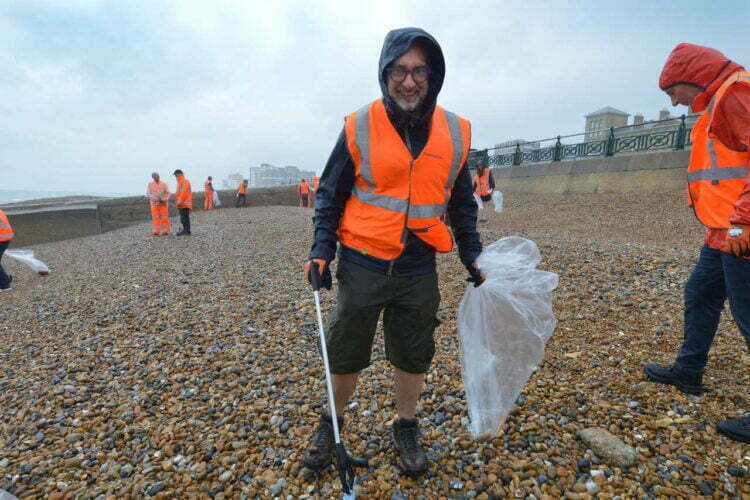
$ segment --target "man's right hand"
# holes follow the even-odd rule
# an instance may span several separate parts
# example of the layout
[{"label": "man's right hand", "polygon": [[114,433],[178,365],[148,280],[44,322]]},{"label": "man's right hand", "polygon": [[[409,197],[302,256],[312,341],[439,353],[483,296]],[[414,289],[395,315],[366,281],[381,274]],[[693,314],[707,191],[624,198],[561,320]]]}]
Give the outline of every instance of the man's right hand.
[{"label": "man's right hand", "polygon": [[[310,283],[313,284],[312,271],[316,273],[318,279],[317,281],[320,287],[330,290],[332,287],[332,279],[328,262],[322,259],[311,259],[304,263],[304,273]],[[316,267],[313,271],[312,263],[315,263]],[[314,290],[317,288],[313,285]]]}]

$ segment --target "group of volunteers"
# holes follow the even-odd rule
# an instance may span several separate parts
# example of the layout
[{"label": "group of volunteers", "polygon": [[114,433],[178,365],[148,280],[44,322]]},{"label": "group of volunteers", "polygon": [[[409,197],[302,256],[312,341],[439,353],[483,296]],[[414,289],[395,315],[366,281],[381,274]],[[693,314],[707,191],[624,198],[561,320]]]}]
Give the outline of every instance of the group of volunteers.
[{"label": "group of volunteers", "polygon": [[[156,172],[151,174],[152,180],[147,186],[146,195],[150,203],[152,222],[152,235],[169,235],[169,211],[170,191],[166,183],[160,179],[160,175]],[[177,182],[177,187],[174,199],[174,205],[179,212],[182,228],[176,235],[181,236],[191,235],[190,213],[193,207],[191,183],[187,179],[181,169],[176,169],[173,173]]]},{"label": "group of volunteers", "polygon": [[312,186],[305,178],[300,179],[297,189],[299,200],[299,206],[301,207],[314,208],[314,199],[319,187],[319,176],[314,176],[312,180]]},{"label": "group of volunteers", "polygon": [[[394,373],[397,418],[392,423],[392,442],[404,473],[419,475],[427,469],[415,409],[435,350],[434,331],[439,322],[436,316],[440,300],[435,254],[451,252],[455,240],[459,257],[475,287],[481,285],[484,279],[476,261],[483,248],[477,230],[477,206],[474,193],[487,200],[494,186],[488,168],[480,168],[473,180],[466,164],[470,146],[470,123],[436,104],[445,76],[445,61],[437,40],[420,28],[404,28],[388,32],[381,51],[378,73],[382,96],[346,116],[343,128],[325,167],[315,199],[314,241],[303,271],[309,280],[331,288],[331,263],[338,255],[336,308],[332,309],[325,334],[338,428],[344,429],[344,411],[362,370],[370,366],[373,341],[381,312],[386,356]],[[702,374],[726,298],[741,333],[750,348],[750,185],[747,180],[750,157],[750,73],[715,50],[686,43],[678,45],[668,58],[659,83],[675,105],[683,104],[703,113],[692,131],[692,153],[687,177],[692,209],[708,230],[699,261],[685,289],[685,337],[675,363],[669,366],[646,365],[647,378],[693,393],[703,391]],[[328,466],[334,452],[333,419],[324,409],[302,461],[311,470]],[[734,440],[750,442],[750,416],[719,421],[718,429]],[[448,219],[453,237],[444,221]]]},{"label": "group of volunteers", "polygon": [[[169,203],[171,195],[167,184],[161,180],[158,172],[153,172],[152,181],[147,185],[146,195],[150,202],[152,222],[152,235],[169,235]],[[177,182],[177,188],[174,199],[174,205],[179,213],[182,229],[175,235],[180,236],[191,235],[191,226],[190,213],[193,208],[193,204],[191,183],[187,180],[182,170],[178,169],[173,172]],[[203,209],[207,211],[212,210],[216,207],[217,194],[213,184],[212,176],[208,176],[204,184],[204,200]],[[243,179],[237,189],[235,207],[247,206],[247,198],[248,179]]]}]

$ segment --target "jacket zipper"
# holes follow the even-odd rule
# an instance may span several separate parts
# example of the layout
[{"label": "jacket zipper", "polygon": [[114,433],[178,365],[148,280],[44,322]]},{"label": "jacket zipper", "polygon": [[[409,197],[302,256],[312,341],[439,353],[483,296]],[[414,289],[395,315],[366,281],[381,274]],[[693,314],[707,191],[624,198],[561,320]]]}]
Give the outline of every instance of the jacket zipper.
[{"label": "jacket zipper", "polygon": [[[407,205],[401,241],[405,248],[405,245],[408,234],[408,222],[410,203],[412,174],[414,159],[411,148],[411,144],[409,136],[408,125],[405,129],[405,142],[410,156],[409,169],[409,180],[407,200]],[[387,273],[387,276],[391,277],[394,264],[396,259],[390,261]]]}]

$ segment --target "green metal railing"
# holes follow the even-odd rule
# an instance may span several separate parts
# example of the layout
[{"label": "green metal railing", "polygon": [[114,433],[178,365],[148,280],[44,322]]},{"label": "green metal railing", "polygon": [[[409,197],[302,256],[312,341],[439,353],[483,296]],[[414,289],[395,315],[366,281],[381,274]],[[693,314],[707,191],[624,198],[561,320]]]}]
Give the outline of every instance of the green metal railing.
[{"label": "green metal railing", "polygon": [[[607,137],[583,142],[566,143],[562,141],[577,137],[602,134],[601,130],[568,135],[515,144],[515,151],[507,152],[513,146],[490,148],[472,152],[468,161],[472,167],[480,162],[492,167],[503,167],[550,162],[557,162],[585,158],[671,149],[676,150],[686,149],[691,146],[690,135],[691,129],[687,122],[698,115],[683,115],[679,117],[647,122],[642,124],[610,128]],[[657,125],[678,121],[672,129]],[[644,129],[644,134],[637,133],[640,129]],[[502,149],[506,152],[497,152]],[[550,145],[541,146],[546,143]]]}]

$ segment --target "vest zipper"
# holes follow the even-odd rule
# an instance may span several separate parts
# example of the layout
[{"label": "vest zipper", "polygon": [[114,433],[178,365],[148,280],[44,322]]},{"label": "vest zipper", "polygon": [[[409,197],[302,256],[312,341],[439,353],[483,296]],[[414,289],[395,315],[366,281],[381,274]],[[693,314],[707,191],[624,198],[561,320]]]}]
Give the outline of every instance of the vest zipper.
[{"label": "vest zipper", "polygon": [[[405,245],[408,234],[408,221],[410,205],[412,173],[414,160],[413,154],[411,148],[411,144],[409,136],[408,126],[404,129],[405,135],[404,137],[410,157],[409,168],[409,180],[407,200],[407,206],[405,216],[404,225],[402,233],[401,241],[405,248]],[[391,276],[393,267],[396,259],[393,259],[389,264],[387,276]]]}]

